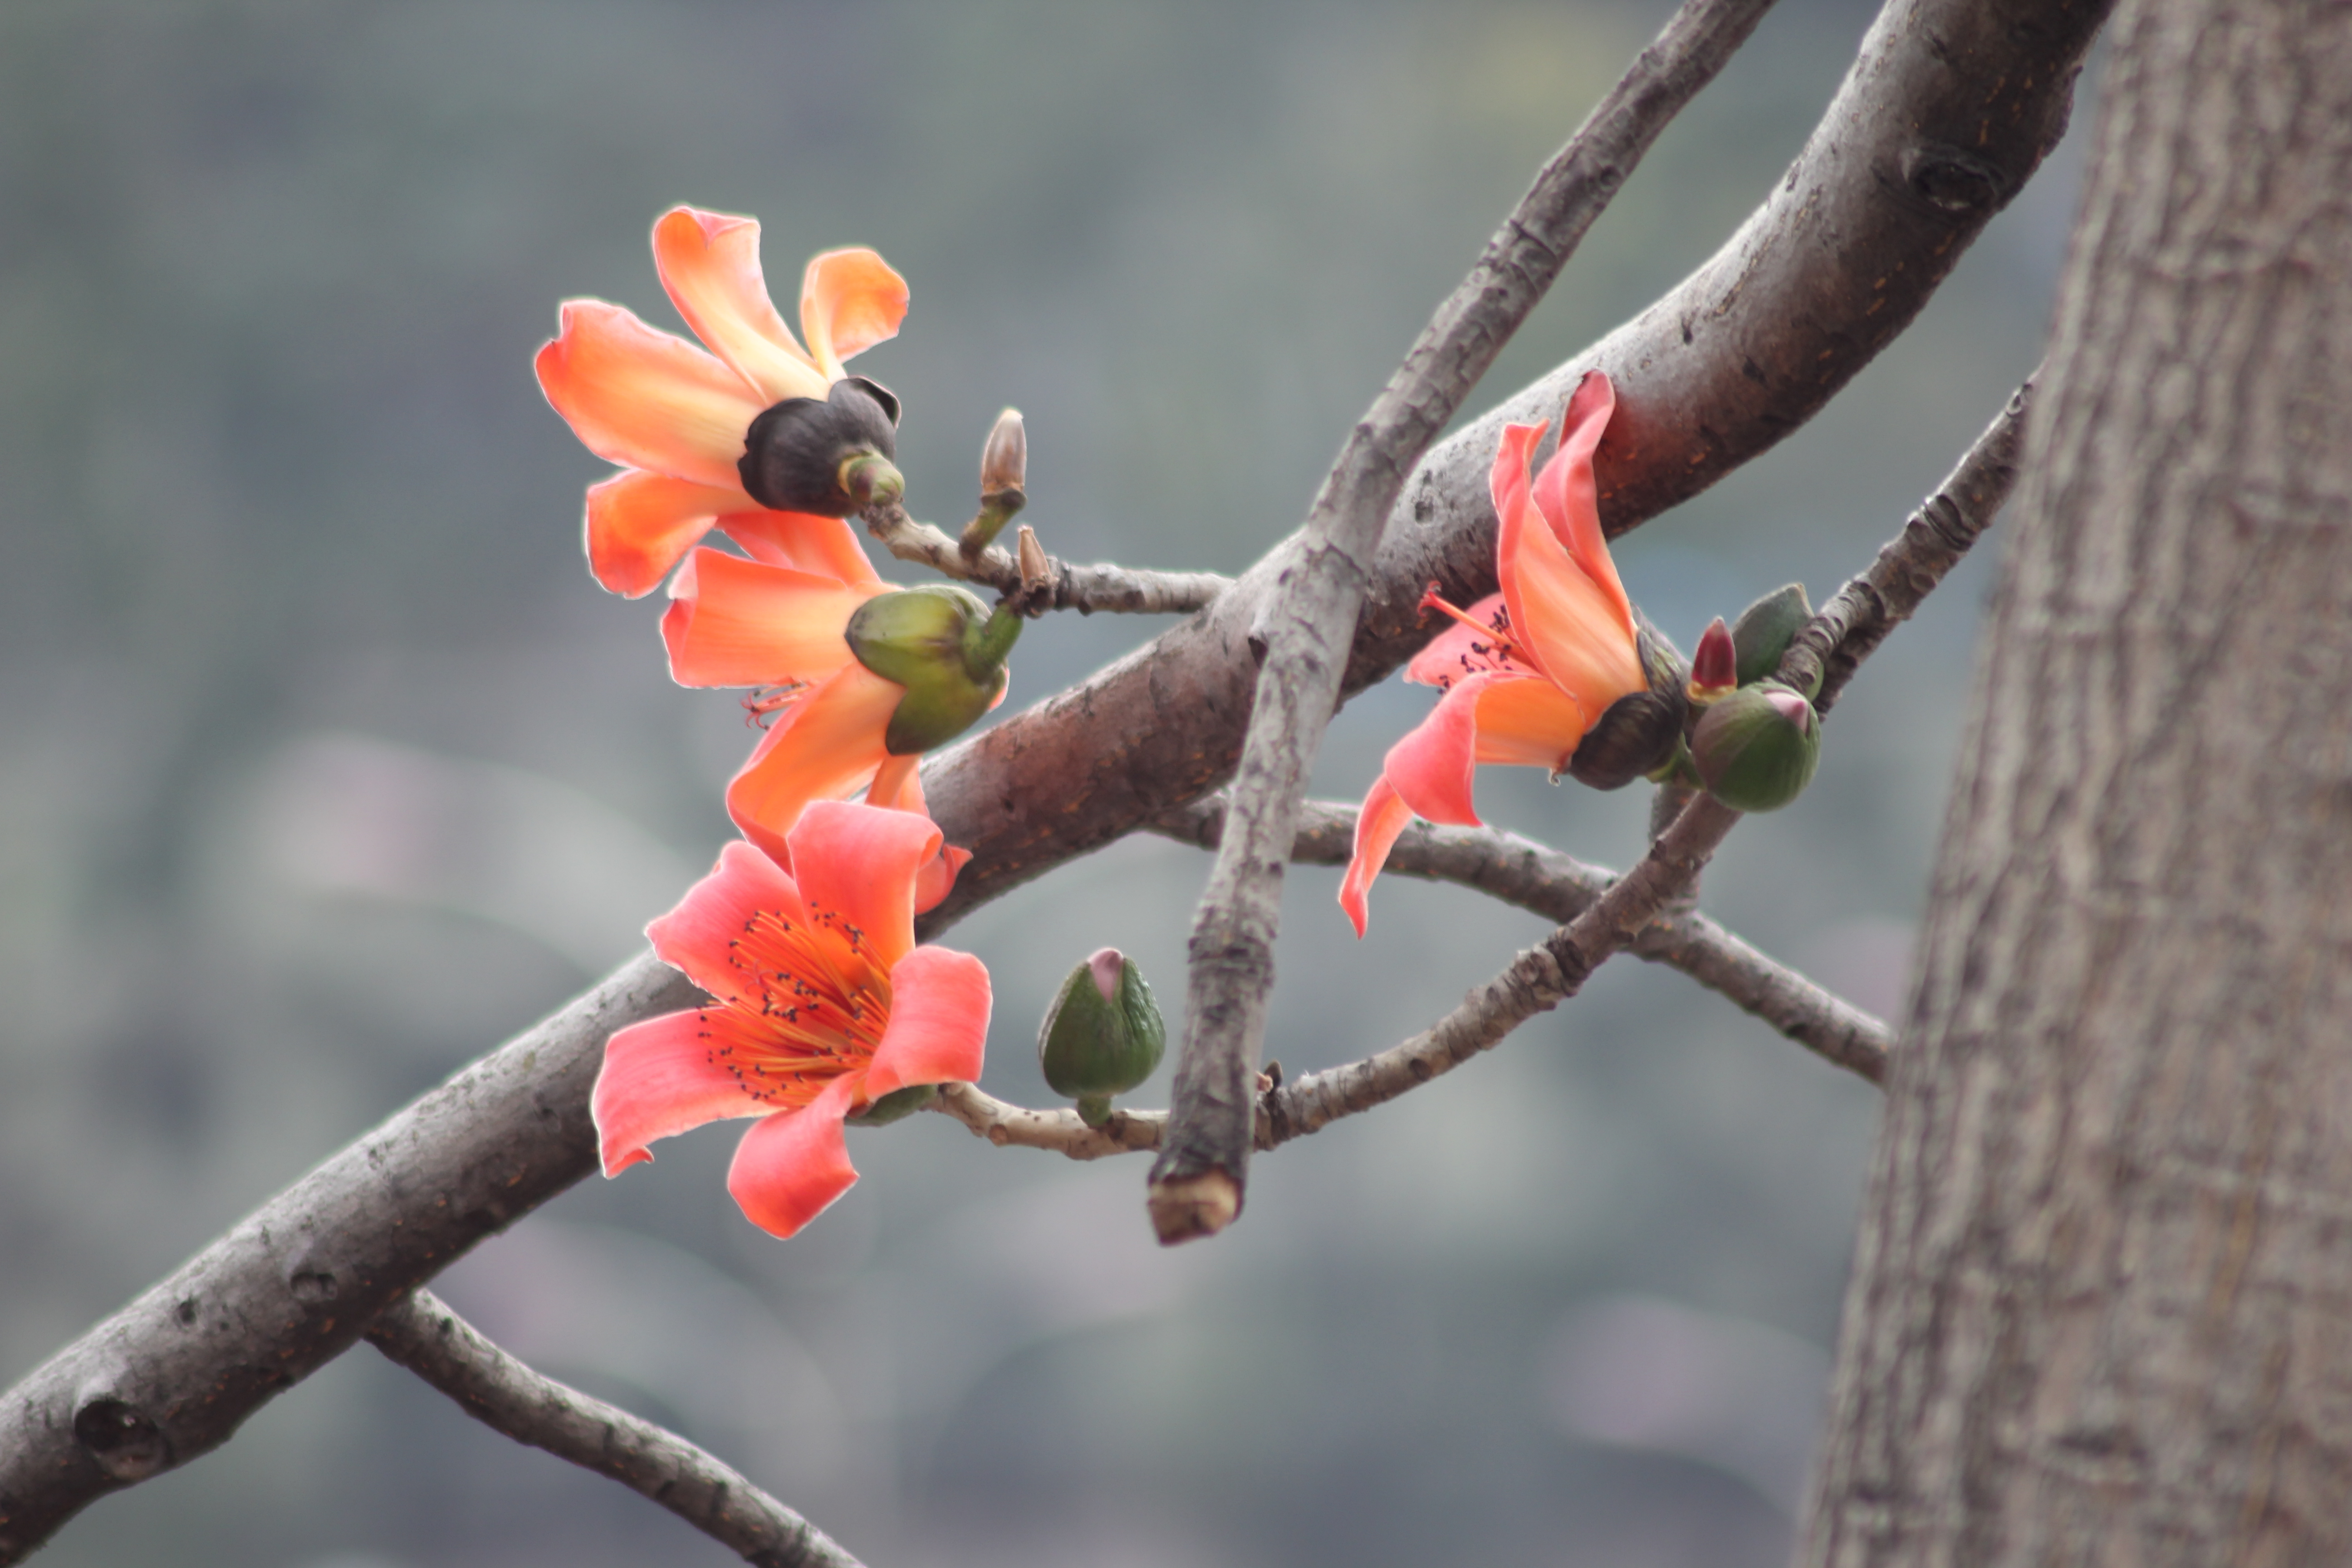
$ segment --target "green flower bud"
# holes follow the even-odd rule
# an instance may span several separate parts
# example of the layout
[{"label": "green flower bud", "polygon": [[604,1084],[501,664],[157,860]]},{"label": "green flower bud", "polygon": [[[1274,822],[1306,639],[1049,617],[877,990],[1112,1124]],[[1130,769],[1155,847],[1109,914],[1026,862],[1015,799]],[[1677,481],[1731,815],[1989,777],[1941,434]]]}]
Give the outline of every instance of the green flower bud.
[{"label": "green flower bud", "polygon": [[1636,613],[1636,648],[1649,682],[1649,689],[1617,699],[1585,733],[1563,770],[1590,787],[1615,790],[1669,763],[1682,741],[1688,704],[1686,687],[1690,671],[1670,641]]},{"label": "green flower bud", "polygon": [[866,601],[851,617],[844,634],[856,658],[873,673],[907,688],[885,733],[885,750],[895,755],[916,755],[953,739],[990,709],[1007,683],[1004,659],[1018,637],[1022,620],[1001,606],[993,612],[970,589],[938,583],[884,594]]},{"label": "green flower bud", "polygon": [[896,500],[903,494],[903,479],[893,464],[899,405],[896,395],[866,377],[850,375],[832,384],[827,399],[790,397],[762,411],[751,424],[738,469],[746,492],[766,508],[844,518],[871,503]]},{"label": "green flower bud", "polygon": [[1820,720],[1805,698],[1791,689],[1769,681],[1743,688],[1706,710],[1693,736],[1692,749],[1697,771],[1708,792],[1725,805],[1745,813],[1776,810],[1794,799],[1811,779],[1819,758]]},{"label": "green flower bud", "polygon": [[1073,969],[1045,1016],[1039,1036],[1039,1060],[1047,1084],[1057,1093],[1075,1099],[1078,1114],[1088,1126],[1101,1126],[1109,1118],[1111,1096],[1137,1088],[1156,1069],[1165,1048],[1166,1027],[1150,988],[1137,966],[1114,948],[1104,948]]},{"label": "green flower bud", "polygon": [[1803,584],[1791,583],[1756,600],[1742,612],[1731,632],[1737,654],[1737,685],[1745,686],[1773,677],[1793,638],[1811,618],[1813,613]]}]

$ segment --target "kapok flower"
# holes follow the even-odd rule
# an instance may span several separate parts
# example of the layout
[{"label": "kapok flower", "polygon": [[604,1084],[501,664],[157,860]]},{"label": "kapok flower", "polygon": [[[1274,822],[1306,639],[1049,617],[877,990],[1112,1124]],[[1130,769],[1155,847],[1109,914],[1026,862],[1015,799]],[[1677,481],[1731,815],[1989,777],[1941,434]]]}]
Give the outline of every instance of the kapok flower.
[{"label": "kapok flower", "polygon": [[[690,686],[750,686],[765,690],[751,705],[776,717],[727,792],[729,813],[746,837],[788,869],[794,868],[791,835],[811,804],[862,794],[868,804],[920,814],[927,811],[918,772],[919,755],[1001,700],[1006,685],[1003,659],[1021,623],[1007,612],[991,616],[973,595],[943,585],[897,591],[879,578],[853,540],[831,555],[803,547],[788,565],[749,561],[708,547],[695,550],[669,585],[673,601],[661,625],[675,679]],[[866,637],[864,656],[852,644],[856,633],[901,605],[922,612],[950,644],[888,661]],[[950,847],[923,875],[916,907],[926,910],[943,899],[969,852]],[[929,731],[909,727],[909,717],[937,718],[936,710],[916,714],[944,683],[954,686],[952,710]]]},{"label": "kapok flower", "polygon": [[915,885],[920,868],[937,858],[941,837],[928,820],[909,813],[829,801],[811,806],[792,833],[793,873],[742,841],[726,846],[714,870],[647,930],[656,953],[715,998],[709,1005],[638,1023],[612,1036],[591,1102],[606,1176],[651,1158],[650,1142],[720,1119],[755,1117],[731,1164],[728,1188],[751,1221],[780,1237],[794,1235],[856,1181],[845,1147],[843,1121],[899,1089],[979,1077],[992,1005],[989,975],[977,957],[914,942]]},{"label": "kapok flower", "polygon": [[1460,622],[1433,641],[1407,666],[1406,679],[1442,688],[1445,695],[1423,722],[1391,748],[1359,814],[1354,851],[1339,899],[1360,937],[1367,924],[1366,894],[1404,826],[1415,815],[1438,823],[1478,826],[1472,795],[1475,763],[1500,763],[1563,771],[1583,739],[1619,699],[1649,689],[1633,609],[1610,556],[1598,516],[1592,458],[1615,405],[1608,377],[1593,371],[1582,380],[1563,413],[1559,449],[1531,483],[1528,468],[1546,425],[1507,425],[1491,474],[1492,497],[1498,519],[1497,573],[1502,590],[1464,612],[1433,596],[1423,602]]},{"label": "kapok flower", "polygon": [[871,382],[847,376],[842,363],[897,332],[908,303],[906,282],[869,248],[832,250],[812,258],[804,273],[801,313],[807,348],[795,340],[770,300],[759,264],[757,220],[679,206],[662,216],[652,230],[657,273],[676,308],[712,353],[652,327],[622,307],[589,298],[564,301],[558,336],[541,349],[534,363],[545,396],[590,449],[625,469],[587,490],[586,546],[592,572],[607,589],[635,597],[647,592],[715,525],[760,559],[782,559],[802,534],[856,539],[839,520],[846,503],[827,516],[746,447],[756,428],[791,412],[834,421],[886,458],[893,454],[897,400]]}]

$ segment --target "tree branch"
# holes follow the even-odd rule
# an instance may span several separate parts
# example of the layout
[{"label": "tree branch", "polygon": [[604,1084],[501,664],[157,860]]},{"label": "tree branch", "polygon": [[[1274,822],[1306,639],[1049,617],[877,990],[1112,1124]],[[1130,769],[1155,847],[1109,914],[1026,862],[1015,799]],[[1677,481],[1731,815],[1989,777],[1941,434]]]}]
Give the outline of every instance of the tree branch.
[{"label": "tree branch", "polygon": [[859,1562],[801,1516],[717,1458],[677,1434],[547,1377],[497,1346],[427,1289],[420,1289],[379,1314],[366,1330],[365,1338],[392,1361],[442,1392],[475,1418],[510,1438],[625,1484],[760,1568],[863,1568]]},{"label": "tree branch", "polygon": [[[1886,1024],[1754,948],[1714,921],[1670,901],[1632,941],[1634,956],[1675,967],[1828,1061],[1881,1084],[1895,1035]],[[1590,908],[1616,875],[1517,835],[1496,829],[1444,826],[1416,820],[1399,837],[1384,872],[1458,883],[1564,924]],[[1345,865],[1351,855],[1357,808],[1342,802],[1304,802],[1291,857],[1295,864]],[[1223,802],[1215,796],[1161,816],[1152,830],[1202,847],[1213,847],[1223,831]]]},{"label": "tree branch", "polygon": [[[1597,458],[1604,522],[1618,534],[1699,491],[1800,426],[1913,319],[1987,222],[2021,186],[2064,130],[2074,74],[2107,8],[2107,0],[1891,0],[1798,161],[1723,250],[1635,320],[1431,449],[1394,510],[1355,637],[1343,693],[1378,682],[1428,639],[1416,605],[1431,580],[1463,605],[1495,591],[1495,524],[1486,482],[1502,424],[1553,417],[1585,368],[1604,368],[1619,388],[1618,408]],[[933,756],[923,772],[927,800],[950,842],[974,851],[951,896],[923,922],[934,935],[972,908],[1220,785],[1233,773],[1256,674],[1249,639],[1273,584],[1300,564],[1302,542],[1294,536],[1253,567],[1208,609],[1068,690]]]},{"label": "tree branch", "polygon": [[1307,514],[1296,567],[1274,584],[1250,637],[1263,656],[1223,835],[1190,934],[1185,1036],[1175,1069],[1170,1124],[1150,1178],[1150,1210],[1160,1241],[1169,1244],[1218,1232],[1240,1212],[1254,1132],[1251,1096],[1273,983],[1283,872],[1304,787],[1339,697],[1349,647],[1389,517],[1412,470],[1668,121],[1721,69],[1767,11],[1773,0],[1687,0],[1546,167],[1350,434]]},{"label": "tree branch", "polygon": [[953,579],[983,584],[1017,601],[1024,614],[1072,608],[1086,616],[1098,611],[1134,614],[1190,614],[1211,604],[1234,580],[1211,573],[1166,572],[1102,563],[1080,566],[1048,556],[1046,584],[1043,591],[1031,591],[1013,555],[1000,544],[990,543],[975,560],[963,553],[957,541],[935,526],[911,519],[899,502],[867,508],[861,515],[869,531],[898,559],[927,565]]}]

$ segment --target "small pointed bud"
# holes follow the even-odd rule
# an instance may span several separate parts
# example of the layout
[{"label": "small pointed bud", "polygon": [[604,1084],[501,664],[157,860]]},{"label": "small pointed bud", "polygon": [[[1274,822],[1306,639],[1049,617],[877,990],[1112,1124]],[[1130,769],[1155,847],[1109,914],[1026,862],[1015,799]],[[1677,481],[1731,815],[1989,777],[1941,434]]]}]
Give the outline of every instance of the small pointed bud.
[{"label": "small pointed bud", "polygon": [[1733,635],[1719,616],[1711,622],[1700,638],[1693,660],[1687,695],[1694,706],[1705,707],[1730,693],[1739,683],[1737,678],[1738,660]]},{"label": "small pointed bud", "polygon": [[1773,677],[1793,638],[1811,618],[1813,613],[1802,584],[1790,583],[1756,600],[1740,615],[1731,633],[1737,654],[1737,684],[1745,686]]},{"label": "small pointed bud", "polygon": [[1024,417],[1017,409],[1008,407],[1002,412],[984,444],[981,461],[980,488],[983,499],[1007,490],[1021,491],[1025,489],[1027,449]]},{"label": "small pointed bud", "polygon": [[1725,805],[1745,813],[1776,810],[1794,800],[1811,780],[1819,760],[1820,719],[1803,695],[1770,681],[1743,688],[1707,709],[1691,739],[1696,767],[1707,790]]},{"label": "small pointed bud", "polygon": [[1017,409],[1007,408],[1001,414],[982,448],[980,476],[981,503],[979,511],[964,529],[958,542],[966,559],[975,561],[1008,523],[1025,505],[1026,438],[1024,419]]},{"label": "small pointed bud", "polygon": [[1073,969],[1049,1008],[1039,1032],[1039,1062],[1050,1089],[1076,1100],[1079,1116],[1090,1126],[1101,1126],[1109,1116],[1111,1097],[1139,1087],[1157,1068],[1165,1049],[1166,1026],[1139,969],[1115,948],[1104,948]]},{"label": "small pointed bud", "polygon": [[1561,770],[1589,787],[1613,791],[1671,763],[1683,739],[1688,708],[1687,688],[1689,671],[1674,645],[1637,613],[1636,645],[1650,689],[1617,699],[1585,733]]},{"label": "small pointed bud", "polygon": [[992,612],[971,591],[953,584],[928,584],[880,595],[866,602],[852,616],[844,633],[854,655],[871,672],[907,689],[884,734],[886,750],[893,755],[916,755],[952,740],[989,710],[1008,682],[1004,660],[1020,632],[1020,618],[1001,608]]},{"label": "small pointed bud", "polygon": [[1032,528],[1024,523],[1017,534],[1017,560],[1024,592],[1034,593],[1046,587],[1051,578],[1050,561]]},{"label": "small pointed bud", "polygon": [[925,1084],[907,1087],[888,1093],[873,1101],[863,1110],[845,1116],[845,1121],[853,1125],[866,1126],[887,1125],[928,1107],[937,1100],[938,1085]]},{"label": "small pointed bud", "polygon": [[766,508],[845,518],[873,501],[897,500],[904,486],[893,463],[899,405],[894,394],[866,378],[853,375],[834,383],[825,400],[790,397],[762,411],[751,424],[738,470],[747,493]]}]

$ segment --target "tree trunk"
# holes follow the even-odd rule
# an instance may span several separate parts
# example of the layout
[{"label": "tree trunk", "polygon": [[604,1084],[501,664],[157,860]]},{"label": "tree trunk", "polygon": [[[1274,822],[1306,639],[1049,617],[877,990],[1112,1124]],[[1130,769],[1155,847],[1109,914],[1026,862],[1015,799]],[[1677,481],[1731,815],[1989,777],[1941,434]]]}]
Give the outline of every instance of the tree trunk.
[{"label": "tree trunk", "polygon": [[2288,1564],[2352,1557],[2352,5],[2146,0],[2119,18],[2092,176],[2071,261],[1933,889],[1909,1029],[1896,1062],[1864,1209],[1827,1432],[1798,1561],[1814,1564]]}]

